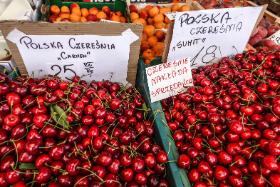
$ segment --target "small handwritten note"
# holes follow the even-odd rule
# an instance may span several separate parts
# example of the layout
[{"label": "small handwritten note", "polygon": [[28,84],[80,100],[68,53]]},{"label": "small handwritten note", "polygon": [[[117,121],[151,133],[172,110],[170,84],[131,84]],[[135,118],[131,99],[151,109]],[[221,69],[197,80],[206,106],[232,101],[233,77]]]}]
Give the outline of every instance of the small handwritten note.
[{"label": "small handwritten note", "polygon": [[151,101],[152,103],[161,100],[178,94],[185,91],[188,86],[193,86],[193,82],[191,70],[190,63],[188,58],[186,58],[179,60],[171,61],[157,65],[146,68],[146,72],[149,89]]},{"label": "small handwritten note", "polygon": [[208,10],[193,11],[181,12],[169,15],[170,17],[175,19],[174,28],[167,60],[172,61],[177,59],[181,59],[185,57],[190,57],[191,66],[194,67],[203,66],[207,64],[215,62],[222,57],[232,55],[243,51],[249,39],[251,33],[262,10],[262,7],[244,7],[242,8],[214,9]]},{"label": "small handwritten note", "polygon": [[53,75],[61,77],[61,78],[70,80],[72,77],[77,75],[83,77],[83,79],[88,81],[95,80],[99,81],[108,80],[124,83],[126,83],[130,48],[130,44],[138,39],[138,36],[128,29],[118,36],[81,35],[27,35],[16,29],[8,34],[7,39],[16,44],[22,57],[27,70],[30,76],[39,77],[47,75]]},{"label": "small handwritten note", "polygon": [[278,30],[278,31],[269,37],[268,39],[273,41],[276,43],[274,44],[280,45],[280,30]]}]

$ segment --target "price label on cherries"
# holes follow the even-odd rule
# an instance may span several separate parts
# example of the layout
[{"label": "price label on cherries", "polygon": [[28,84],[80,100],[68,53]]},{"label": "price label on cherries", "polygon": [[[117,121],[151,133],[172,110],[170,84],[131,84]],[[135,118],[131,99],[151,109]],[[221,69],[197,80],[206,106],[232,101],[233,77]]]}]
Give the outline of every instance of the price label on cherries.
[{"label": "price label on cherries", "polygon": [[217,9],[181,12],[170,15],[175,20],[172,38],[170,43],[170,47],[168,52],[167,61],[172,61],[177,59],[181,59],[185,57],[190,57],[191,66],[196,67],[203,66],[217,61],[222,57],[232,55],[243,51],[249,39],[250,35],[261,12],[264,7],[245,7],[241,8]]},{"label": "price label on cherries", "polygon": [[[90,81],[94,79],[99,81],[106,80],[110,80],[116,82],[126,83],[130,48],[130,44],[138,39],[138,36],[129,29],[123,32],[118,36],[81,35],[28,35],[16,29],[8,34],[7,39],[16,44],[22,57],[26,68],[29,75],[36,77],[41,77],[47,75],[51,75],[58,76],[64,79],[70,80],[72,77],[77,76],[83,77],[84,80]],[[105,56],[107,60],[103,60]]]}]

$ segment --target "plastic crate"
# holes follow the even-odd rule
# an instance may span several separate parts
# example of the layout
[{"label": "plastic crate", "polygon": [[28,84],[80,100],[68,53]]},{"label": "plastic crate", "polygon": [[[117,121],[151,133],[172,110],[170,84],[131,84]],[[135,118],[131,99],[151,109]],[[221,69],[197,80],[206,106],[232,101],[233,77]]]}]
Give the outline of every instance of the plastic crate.
[{"label": "plastic crate", "polygon": [[[187,177],[185,170],[178,167],[176,163],[179,155],[170,131],[160,102],[156,102],[152,103],[150,101],[149,89],[147,83],[146,71],[145,70],[146,66],[141,58],[138,63],[138,69],[137,73],[136,86],[144,98],[147,105],[151,110],[150,114],[153,118],[155,126],[156,140],[163,148],[168,154],[169,161],[167,165],[167,176],[170,186],[177,187],[192,187]],[[160,59],[155,59],[151,64],[155,65],[161,63]]]},{"label": "plastic crate", "polygon": [[72,3],[76,3],[82,8],[89,8],[96,7],[96,8],[101,10],[103,6],[107,6],[112,10],[116,12],[116,11],[120,11],[126,18],[128,15],[127,10],[127,6],[126,1],[121,0],[117,0],[114,2],[82,2],[72,1],[64,2],[60,0],[46,0],[44,7],[42,11],[42,15],[41,20],[45,21],[48,20],[49,14],[50,16],[49,9],[51,5],[56,5],[60,7],[62,6],[66,6],[69,7]]}]

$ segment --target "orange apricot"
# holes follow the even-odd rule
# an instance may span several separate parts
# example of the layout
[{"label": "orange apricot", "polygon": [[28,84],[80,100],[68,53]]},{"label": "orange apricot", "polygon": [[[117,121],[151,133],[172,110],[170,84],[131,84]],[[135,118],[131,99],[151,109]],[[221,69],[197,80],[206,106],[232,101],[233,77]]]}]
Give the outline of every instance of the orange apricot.
[{"label": "orange apricot", "polygon": [[87,17],[89,14],[89,10],[86,8],[82,8],[81,10],[81,14],[83,17]]},{"label": "orange apricot", "polygon": [[122,13],[119,11],[118,11],[114,13],[117,14],[115,15],[122,16]]},{"label": "orange apricot", "polygon": [[100,11],[95,7],[89,9],[89,14],[98,15],[96,14]]},{"label": "orange apricot", "polygon": [[154,25],[156,29],[162,29],[166,27],[166,24],[162,22],[157,22],[159,23],[155,23]]},{"label": "orange apricot", "polygon": [[145,19],[145,21],[148,17],[148,15],[147,11],[143,10],[141,10],[139,14],[139,17]]},{"label": "orange apricot", "polygon": [[167,24],[169,24],[171,22],[167,16],[164,18],[164,22]]},{"label": "orange apricot", "polygon": [[148,35],[146,36],[152,36],[153,35],[155,31],[155,27],[152,25],[146,25],[145,27],[144,25],[144,30],[142,31]]},{"label": "orange apricot", "polygon": [[145,19],[141,18],[139,18],[135,20],[134,19],[133,23],[144,25],[146,25],[146,23]]},{"label": "orange apricot", "polygon": [[149,39],[148,38],[148,36],[144,33],[142,33],[142,41]]},{"label": "orange apricot", "polygon": [[75,8],[72,8],[71,14],[74,14],[80,17],[81,17],[81,9],[77,7],[73,7]]},{"label": "orange apricot", "polygon": [[141,44],[141,51],[145,51],[145,50],[149,49],[150,46],[149,45],[148,41],[142,41]]},{"label": "orange apricot", "polygon": [[148,41],[148,43],[151,47],[155,45],[156,45],[156,44],[158,41],[157,37],[153,36],[150,36],[147,41]]},{"label": "orange apricot", "polygon": [[70,10],[69,7],[65,6],[62,6],[60,9],[61,14],[62,13],[65,13],[70,14]]},{"label": "orange apricot", "polygon": [[154,16],[153,21],[156,23],[163,22],[164,20],[164,15],[160,13],[161,14],[156,14],[158,15]]},{"label": "orange apricot", "polygon": [[75,14],[70,14],[70,17],[69,18],[71,22],[80,22],[81,18],[81,17]]},{"label": "orange apricot", "polygon": [[50,10],[50,12],[54,15],[58,15],[60,12],[60,8],[56,5],[51,5]]},{"label": "orange apricot", "polygon": [[58,17],[61,17],[61,19],[67,18],[68,20],[70,16],[70,14],[66,13],[62,13],[58,15],[60,16]]},{"label": "orange apricot", "polygon": [[159,12],[158,6],[157,8],[156,6],[152,8],[148,11],[150,17],[152,17],[156,16]]},{"label": "orange apricot", "polygon": [[122,16],[121,18],[120,16],[120,22],[122,23],[126,23],[127,22],[126,18]]},{"label": "orange apricot", "polygon": [[144,59],[146,59],[150,60],[154,59],[155,55],[154,57],[154,52],[150,49],[148,49],[144,51],[142,55]]},{"label": "orange apricot", "polygon": [[120,18],[121,17],[113,13],[110,20],[113,21],[117,22],[121,22]]},{"label": "orange apricot", "polygon": [[72,3],[70,6],[70,8],[71,12],[73,8],[80,8],[80,6],[76,3]]},{"label": "orange apricot", "polygon": [[153,25],[154,21],[153,22],[153,18],[148,18],[147,20],[147,24],[152,25]]},{"label": "orange apricot", "polygon": [[110,15],[111,11],[109,7],[108,6],[104,6],[103,5],[102,10],[105,14]]},{"label": "orange apricot", "polygon": [[80,20],[82,22],[87,22],[87,21],[86,17],[81,17]]},{"label": "orange apricot", "polygon": [[148,5],[146,6],[145,6],[143,10],[148,11],[154,7],[152,5]]},{"label": "orange apricot", "polygon": [[132,21],[139,18],[139,14],[134,12],[132,12],[131,11],[130,16],[131,21]]},{"label": "orange apricot", "polygon": [[99,11],[101,12],[98,12],[96,16],[97,16],[98,19],[106,19],[107,17],[107,16],[103,11]]},{"label": "orange apricot", "polygon": [[163,41],[165,38],[165,33],[162,31],[161,30],[157,30],[154,34],[154,36],[156,36],[158,40],[159,41]]},{"label": "orange apricot", "polygon": [[158,42],[153,46],[153,50],[156,56],[162,56],[165,46],[163,42]]}]

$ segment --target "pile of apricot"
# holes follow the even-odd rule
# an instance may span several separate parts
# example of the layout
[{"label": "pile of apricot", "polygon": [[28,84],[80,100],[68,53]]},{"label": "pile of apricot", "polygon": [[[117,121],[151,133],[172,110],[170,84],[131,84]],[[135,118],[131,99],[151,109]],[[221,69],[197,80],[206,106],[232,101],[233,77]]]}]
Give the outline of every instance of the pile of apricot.
[{"label": "pile of apricot", "polygon": [[124,23],[128,21],[120,11],[114,12],[107,6],[103,6],[101,10],[95,7],[89,8],[82,8],[76,3],[72,3],[69,7],[67,6],[62,6],[60,7],[56,5],[51,5],[50,8],[50,14],[49,21],[52,22],[96,22],[101,20],[101,19],[105,20],[109,20]]},{"label": "pile of apricot", "polygon": [[190,10],[190,5],[183,5],[175,3],[170,6],[158,6],[148,5],[143,8],[139,9],[134,5],[129,5],[130,13],[130,19],[132,23],[142,24],[144,27],[141,44],[141,51],[143,59],[146,64],[150,64],[153,59],[158,56],[162,56],[165,46],[164,42],[165,38],[165,33],[164,29],[168,28],[170,21],[164,13],[186,11]]}]

